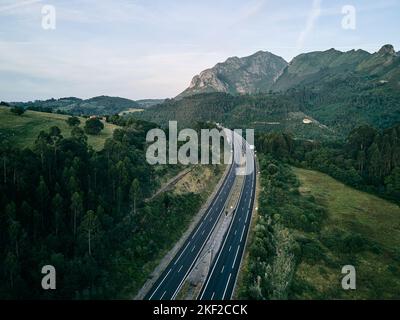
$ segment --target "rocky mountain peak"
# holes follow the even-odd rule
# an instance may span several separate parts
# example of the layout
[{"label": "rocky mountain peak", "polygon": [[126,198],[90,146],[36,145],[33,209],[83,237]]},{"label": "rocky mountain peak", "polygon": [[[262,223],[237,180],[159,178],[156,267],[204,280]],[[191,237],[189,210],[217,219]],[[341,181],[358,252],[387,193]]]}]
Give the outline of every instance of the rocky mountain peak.
[{"label": "rocky mountain peak", "polygon": [[269,52],[259,51],[252,55],[243,58],[235,57],[230,57],[224,62],[216,64],[213,68],[207,69],[194,77],[191,82],[189,87],[176,98],[180,98],[200,93],[215,92],[224,92],[234,94],[242,94],[268,90],[271,86],[276,78],[281,74],[287,63],[284,59]]},{"label": "rocky mountain peak", "polygon": [[396,52],[393,46],[394,45],[387,44],[383,46],[378,52],[380,54],[385,54],[396,55]]}]

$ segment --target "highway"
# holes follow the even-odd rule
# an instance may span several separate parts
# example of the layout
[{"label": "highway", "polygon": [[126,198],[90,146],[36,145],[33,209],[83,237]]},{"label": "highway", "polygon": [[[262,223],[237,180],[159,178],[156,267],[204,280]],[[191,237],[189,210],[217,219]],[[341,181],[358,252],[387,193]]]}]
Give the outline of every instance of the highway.
[{"label": "highway", "polygon": [[[144,298],[147,300],[170,300],[175,298],[188,274],[192,269],[198,257],[207,241],[211,235],[219,218],[223,211],[230,192],[235,180],[237,164],[233,161],[224,181],[205,213],[192,232],[184,244],[157,280]],[[240,156],[241,148],[235,146],[233,149],[233,155],[235,158]],[[231,138],[228,142],[232,144]],[[235,138],[233,143],[236,145]]]},{"label": "highway", "polygon": [[248,231],[250,226],[255,194],[255,189],[256,175],[254,153],[250,150],[246,153],[247,159],[246,164],[254,167],[250,170],[251,174],[246,175],[244,186],[238,207],[235,212],[235,215],[217,257],[214,261],[209,274],[199,296],[199,300],[226,300],[231,299],[235,286],[245,248]]}]

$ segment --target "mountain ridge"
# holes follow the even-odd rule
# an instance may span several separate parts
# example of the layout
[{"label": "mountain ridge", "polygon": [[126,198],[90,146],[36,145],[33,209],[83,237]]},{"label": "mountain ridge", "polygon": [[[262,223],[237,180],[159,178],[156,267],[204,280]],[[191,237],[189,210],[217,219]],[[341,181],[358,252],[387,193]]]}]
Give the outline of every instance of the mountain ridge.
[{"label": "mountain ridge", "polygon": [[212,68],[206,69],[199,74],[194,76],[188,88],[175,98],[180,99],[187,96],[202,93],[221,92],[233,94],[248,94],[271,91],[284,91],[296,86],[314,82],[316,77],[329,75],[335,77],[354,72],[368,73],[374,75],[385,75],[385,68],[390,66],[400,57],[391,44],[385,44],[376,53],[370,53],[361,49],[346,51],[340,51],[333,48],[323,51],[316,51],[299,54],[288,63],[281,57],[267,51],[258,51],[252,55],[240,58],[232,56],[223,62],[218,63]]}]

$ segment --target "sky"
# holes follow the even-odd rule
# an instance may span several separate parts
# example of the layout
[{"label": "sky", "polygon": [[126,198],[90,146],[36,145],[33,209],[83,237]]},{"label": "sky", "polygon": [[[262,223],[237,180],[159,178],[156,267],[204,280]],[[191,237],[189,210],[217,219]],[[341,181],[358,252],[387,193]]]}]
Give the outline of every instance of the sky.
[{"label": "sky", "polygon": [[378,51],[381,46],[388,43],[395,46],[396,51],[400,51],[400,0],[291,0],[204,0],[200,1],[181,0],[0,0],[0,101],[24,101],[73,96],[85,98],[101,95],[119,96],[134,99],[174,97],[188,86],[193,76],[232,56],[248,56],[260,50],[269,51],[289,61],[295,56],[301,53],[335,48],[339,50],[363,49],[372,53]]}]

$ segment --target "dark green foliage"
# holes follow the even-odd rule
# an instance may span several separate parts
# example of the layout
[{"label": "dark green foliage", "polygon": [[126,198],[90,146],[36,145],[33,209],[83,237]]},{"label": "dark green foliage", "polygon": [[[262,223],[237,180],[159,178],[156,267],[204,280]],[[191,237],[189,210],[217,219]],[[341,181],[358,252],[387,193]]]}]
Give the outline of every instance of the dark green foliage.
[{"label": "dark green foliage", "polygon": [[23,107],[27,109],[35,111],[73,114],[74,115],[103,115],[114,114],[132,108],[140,108],[139,104],[132,100],[118,97],[100,96],[84,100],[74,97],[68,97],[57,99],[41,100],[25,102],[12,103],[15,105]]},{"label": "dark green foliage", "polygon": [[9,110],[13,113],[19,116],[21,116],[25,111],[25,109],[21,107],[16,106],[14,107],[13,107]]},{"label": "dark green foliage", "polygon": [[[107,141],[103,150],[96,153],[86,142],[86,137],[82,129],[74,126],[71,138],[62,137],[57,127],[53,127],[47,132],[40,132],[33,149],[16,149],[4,140],[0,146],[0,259],[0,298],[5,299],[110,299],[131,297],[143,284],[159,259],[181,235],[193,215],[199,208],[201,201],[199,195],[189,194],[180,195],[166,194],[147,202],[142,201],[153,193],[157,187],[154,169],[145,161],[143,137],[146,133],[145,128],[153,126],[142,121],[142,128],[133,124],[115,132],[114,138]],[[55,265],[57,272],[57,290],[45,291],[41,289],[41,267],[48,264]]]},{"label": "dark green foliage", "polygon": [[85,128],[84,126],[85,133],[92,135],[96,135],[100,133],[104,128],[104,124],[97,118],[89,118],[85,123]]},{"label": "dark green foliage", "polygon": [[315,169],[328,174],[350,186],[375,193],[395,201],[399,201],[400,197],[400,125],[380,131],[372,127],[365,125],[352,130],[345,142],[331,143],[321,143],[295,139],[290,135],[283,133],[257,134],[256,139],[256,144],[260,152],[266,153],[276,158],[296,165]]},{"label": "dark green foliage", "polygon": [[69,117],[66,121],[67,123],[70,127],[79,126],[80,122],[79,118],[74,116],[73,117]]}]

